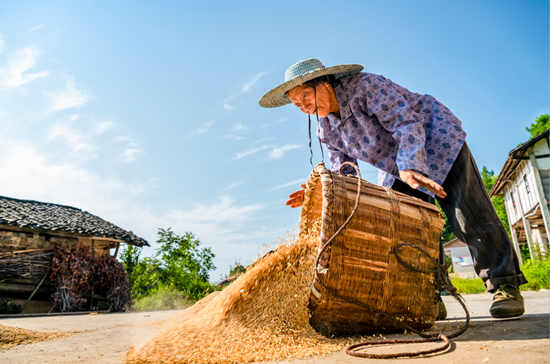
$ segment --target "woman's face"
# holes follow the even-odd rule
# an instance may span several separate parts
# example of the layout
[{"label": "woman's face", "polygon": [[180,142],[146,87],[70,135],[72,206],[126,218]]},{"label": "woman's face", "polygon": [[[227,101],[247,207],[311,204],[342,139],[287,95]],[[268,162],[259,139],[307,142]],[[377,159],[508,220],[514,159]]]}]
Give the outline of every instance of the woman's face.
[{"label": "woman's face", "polygon": [[[290,90],[287,94],[291,101],[303,112],[307,114],[316,114],[315,92],[314,89],[306,84],[302,84]],[[316,88],[317,110],[319,117],[324,118],[331,112],[339,110],[332,86],[327,83],[318,83]]]}]

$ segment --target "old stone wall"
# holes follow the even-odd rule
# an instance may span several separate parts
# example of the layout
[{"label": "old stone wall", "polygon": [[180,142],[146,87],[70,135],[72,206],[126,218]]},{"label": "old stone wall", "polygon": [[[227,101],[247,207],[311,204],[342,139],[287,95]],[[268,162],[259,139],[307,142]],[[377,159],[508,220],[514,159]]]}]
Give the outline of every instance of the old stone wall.
[{"label": "old stone wall", "polygon": [[[78,238],[55,236],[44,234],[21,232],[6,231],[0,230],[0,252],[10,252],[35,249],[53,250],[57,244],[74,249],[81,245],[88,246],[91,250],[92,244],[92,238]],[[102,240],[94,240],[93,245],[95,253],[108,253],[110,248],[114,247],[114,244],[108,241]]]}]

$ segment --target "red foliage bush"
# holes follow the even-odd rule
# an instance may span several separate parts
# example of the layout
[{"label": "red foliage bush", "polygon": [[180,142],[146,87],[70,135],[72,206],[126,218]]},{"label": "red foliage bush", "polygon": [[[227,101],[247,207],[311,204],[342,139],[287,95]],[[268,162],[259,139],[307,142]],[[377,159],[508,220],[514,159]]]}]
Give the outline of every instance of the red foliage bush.
[{"label": "red foliage bush", "polygon": [[114,311],[121,311],[130,300],[130,292],[127,274],[122,264],[109,254],[93,256],[87,247],[81,245],[76,251],[56,245],[50,268],[50,276],[53,292],[51,299],[55,307],[63,312],[70,311],[76,311],[84,309],[84,305],[89,302],[85,295],[89,297],[92,290],[96,294],[107,298],[110,305],[109,310]]},{"label": "red foliage bush", "polygon": [[94,279],[94,291],[98,294],[108,299],[110,306],[110,311],[119,311],[123,310],[125,305],[129,302],[131,297],[130,292],[130,288],[127,274],[122,264],[109,254],[105,254],[94,259],[92,270]]}]

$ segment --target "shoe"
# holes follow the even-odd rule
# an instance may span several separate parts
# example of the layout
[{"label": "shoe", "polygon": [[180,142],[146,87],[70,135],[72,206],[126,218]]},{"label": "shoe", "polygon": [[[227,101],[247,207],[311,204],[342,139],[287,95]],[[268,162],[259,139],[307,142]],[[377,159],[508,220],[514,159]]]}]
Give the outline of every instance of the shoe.
[{"label": "shoe", "polygon": [[447,312],[446,307],[444,303],[441,298],[440,296],[439,299],[437,303],[438,305],[438,314],[436,318],[436,321],[443,320],[447,317]]},{"label": "shoe", "polygon": [[490,309],[491,316],[495,318],[507,318],[521,316],[525,312],[524,305],[524,300],[518,288],[514,286],[505,284],[499,286],[493,297],[493,303]]}]

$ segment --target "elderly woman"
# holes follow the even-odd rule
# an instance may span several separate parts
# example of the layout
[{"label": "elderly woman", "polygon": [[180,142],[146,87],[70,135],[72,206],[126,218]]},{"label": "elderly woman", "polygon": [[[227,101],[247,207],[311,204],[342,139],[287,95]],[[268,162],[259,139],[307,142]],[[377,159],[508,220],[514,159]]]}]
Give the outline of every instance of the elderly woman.
[{"label": "elderly woman", "polygon": [[[361,160],[379,168],[378,183],[382,185],[432,203],[436,199],[448,218],[452,230],[458,239],[467,244],[473,258],[475,271],[483,280],[489,292],[494,293],[490,314],[496,318],[520,316],[524,313],[524,303],[518,287],[527,282],[520,269],[517,256],[507,233],[495,210],[487,193],[475,162],[465,141],[465,134],[458,119],[445,106],[429,95],[414,93],[382,76],[363,72],[363,66],[356,64],[325,67],[316,58],[298,62],[286,70],[284,83],[266,93],[259,102],[262,107],[271,108],[293,103],[304,113],[318,116],[317,136],[329,152],[332,172],[337,172],[343,162]],[[291,194],[287,205],[298,207],[302,205],[304,190]],[[347,164],[343,169],[344,174],[356,173]]]}]

